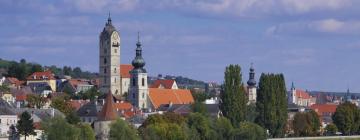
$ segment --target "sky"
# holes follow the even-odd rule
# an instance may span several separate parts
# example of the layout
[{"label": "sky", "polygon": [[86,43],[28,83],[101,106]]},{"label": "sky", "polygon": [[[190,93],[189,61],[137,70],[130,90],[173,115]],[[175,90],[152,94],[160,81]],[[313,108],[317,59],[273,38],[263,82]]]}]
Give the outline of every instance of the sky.
[{"label": "sky", "polygon": [[146,68],[150,75],[177,75],[210,82],[222,83],[226,66],[230,64],[239,64],[242,69],[243,81],[247,82],[250,63],[254,64],[257,80],[261,73],[283,73],[288,87],[294,82],[296,87],[306,90],[344,91],[349,87],[351,92],[360,92],[360,66],[358,62],[360,58],[360,1],[356,0],[51,0],[0,0],[0,58],[17,61],[23,58],[30,62],[36,62],[43,65],[72,66],[78,66],[83,69],[94,72],[98,71],[98,59],[99,35],[103,28],[110,12],[113,24],[120,33],[121,43],[121,63],[129,64],[134,57],[137,37],[137,32],[140,32],[140,39],[143,45],[143,56],[146,62]]}]

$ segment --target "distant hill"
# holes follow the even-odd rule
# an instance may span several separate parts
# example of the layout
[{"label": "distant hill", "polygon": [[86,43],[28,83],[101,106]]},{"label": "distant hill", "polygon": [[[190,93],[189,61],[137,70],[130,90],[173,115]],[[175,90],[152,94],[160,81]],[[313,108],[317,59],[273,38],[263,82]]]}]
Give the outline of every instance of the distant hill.
[{"label": "distant hill", "polygon": [[[167,76],[161,78],[166,79],[172,79],[176,81],[177,85],[181,88],[185,88],[192,89],[194,88],[205,89],[205,86],[207,83],[203,81],[197,80],[196,80],[189,78],[181,76],[177,76],[165,75]],[[150,80],[148,81],[151,83],[159,78],[160,77],[149,77]]]}]

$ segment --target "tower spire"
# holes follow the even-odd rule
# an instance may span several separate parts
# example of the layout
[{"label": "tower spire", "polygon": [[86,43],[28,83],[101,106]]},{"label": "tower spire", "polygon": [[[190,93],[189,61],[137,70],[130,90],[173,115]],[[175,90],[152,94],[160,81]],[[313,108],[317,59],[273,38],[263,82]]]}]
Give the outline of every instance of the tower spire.
[{"label": "tower spire", "polygon": [[111,21],[110,11],[108,14],[108,23],[106,24],[111,25],[112,23],[111,24],[112,19]]},{"label": "tower spire", "polygon": [[142,57],[142,46],[141,48],[142,44],[141,46],[139,31],[138,33],[138,39],[136,45],[137,46],[136,49],[136,54],[135,58],[132,62],[132,64],[134,67],[134,69],[137,69],[141,71],[142,72],[146,72],[146,71],[143,67],[145,66],[145,62],[143,58]]},{"label": "tower spire", "polygon": [[249,80],[247,82],[248,86],[250,86],[254,87],[256,85],[255,76],[255,72],[253,71],[255,71],[253,67],[253,63],[251,63],[249,75]]}]

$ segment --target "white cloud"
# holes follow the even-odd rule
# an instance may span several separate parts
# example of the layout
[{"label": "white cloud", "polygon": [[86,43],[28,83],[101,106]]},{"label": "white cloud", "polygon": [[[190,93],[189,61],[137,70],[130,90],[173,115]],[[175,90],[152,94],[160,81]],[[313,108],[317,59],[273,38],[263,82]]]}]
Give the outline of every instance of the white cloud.
[{"label": "white cloud", "polygon": [[324,20],[304,21],[294,22],[284,23],[274,26],[268,28],[266,32],[269,35],[294,34],[313,33],[317,33],[338,34],[359,34],[360,32],[360,20],[354,20],[344,21],[333,19],[322,19]]}]

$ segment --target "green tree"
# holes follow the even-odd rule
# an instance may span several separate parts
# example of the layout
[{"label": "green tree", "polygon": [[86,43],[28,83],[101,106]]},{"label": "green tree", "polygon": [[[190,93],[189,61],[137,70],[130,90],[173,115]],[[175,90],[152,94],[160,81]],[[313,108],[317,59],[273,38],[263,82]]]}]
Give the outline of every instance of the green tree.
[{"label": "green tree", "polygon": [[255,103],[251,103],[245,108],[247,108],[246,115],[246,121],[251,122],[255,122],[255,120],[259,113],[258,113],[256,109],[256,105]]},{"label": "green tree", "polygon": [[100,96],[100,92],[94,87],[90,88],[90,89],[86,91],[81,94],[80,95],[83,100],[88,100],[86,99],[95,100],[96,96]]},{"label": "green tree", "polygon": [[43,121],[41,124],[41,126],[44,130],[45,136],[46,134],[47,139],[52,140],[76,140],[78,139],[80,135],[80,129],[73,126],[66,122],[66,120],[60,117],[55,117],[48,120]]},{"label": "green tree", "polygon": [[284,137],[285,131],[284,127],[285,127],[287,120],[287,106],[286,89],[284,77],[282,74],[261,74],[259,84],[257,95],[256,109],[259,114],[255,121],[258,124],[264,128],[268,129],[271,137]]},{"label": "green tree", "polygon": [[10,89],[8,85],[2,84],[4,85],[0,85],[0,92],[5,93],[11,92],[10,91]]},{"label": "green tree", "polygon": [[207,116],[208,114],[205,104],[201,102],[196,101],[190,106],[192,107],[192,111],[195,112],[203,114],[203,115]]},{"label": "green tree", "polygon": [[110,140],[137,140],[139,139],[137,135],[137,131],[126,122],[124,120],[118,119],[113,123],[111,124],[110,129]]},{"label": "green tree", "polygon": [[241,122],[240,124],[240,128],[236,129],[234,133],[235,140],[236,139],[243,140],[241,139],[248,140],[263,140],[267,138],[266,135],[266,131],[260,126],[254,123],[248,122]]},{"label": "green tree", "polygon": [[158,124],[152,124],[147,127],[146,128],[143,134],[143,139],[154,140],[185,140],[187,137],[185,132],[180,125],[173,123],[162,123]]},{"label": "green tree", "polygon": [[69,113],[66,117],[66,121],[70,124],[76,125],[77,124],[81,122],[79,121],[81,121],[79,116],[77,115],[75,111],[73,111]]},{"label": "green tree", "polygon": [[247,98],[245,94],[244,85],[243,87],[241,69],[239,65],[231,65],[227,67],[226,66],[225,75],[225,79],[224,83],[222,87],[221,99],[222,101],[220,105],[220,109],[222,110],[223,115],[229,119],[232,123],[232,125],[238,127],[238,126],[240,122],[245,120]]},{"label": "green tree", "polygon": [[72,107],[69,103],[69,101],[68,103],[69,97],[65,95],[63,96],[54,97],[52,100],[51,104],[51,108],[52,107],[56,109],[57,109],[63,113],[67,116],[72,112],[74,111],[74,107],[73,109]]},{"label": "green tree", "polygon": [[224,117],[221,117],[217,119],[214,126],[214,130],[218,133],[218,139],[221,140],[228,140],[233,139],[233,133],[234,129],[231,123],[228,119]]},{"label": "green tree", "polygon": [[209,119],[201,114],[199,113],[191,113],[188,117],[187,122],[188,126],[190,129],[196,131],[199,136],[201,140],[217,139],[216,133],[211,127],[211,123]]},{"label": "green tree", "polygon": [[32,94],[28,94],[27,97],[27,99],[26,99],[28,103],[28,105],[29,107],[40,108],[44,106],[46,102],[46,99],[45,98],[40,96],[41,95]]},{"label": "green tree", "polygon": [[95,140],[95,134],[93,130],[89,124],[82,124],[78,125],[79,130],[80,130],[79,134],[79,138],[77,139],[82,140]]},{"label": "green tree", "polygon": [[25,136],[25,140],[27,136],[36,134],[34,130],[35,129],[33,121],[33,119],[31,119],[31,115],[26,111],[24,112],[20,115],[20,120],[18,120],[16,127],[19,134]]},{"label": "green tree", "polygon": [[43,71],[43,69],[41,65],[37,64],[32,64],[30,70],[30,72],[31,74],[35,72],[39,72]]},{"label": "green tree", "polygon": [[356,105],[349,102],[346,102],[339,105],[336,110],[332,117],[334,123],[342,134],[345,135],[350,135],[355,133],[358,131],[360,123],[360,115],[359,110],[356,106]]},{"label": "green tree", "polygon": [[336,133],[338,130],[336,126],[337,125],[332,124],[328,124],[325,128],[325,131],[326,135],[331,135],[329,136],[336,135]]}]

